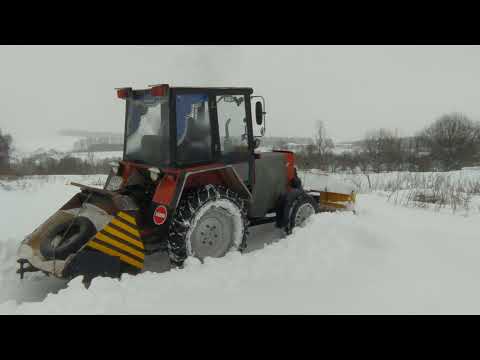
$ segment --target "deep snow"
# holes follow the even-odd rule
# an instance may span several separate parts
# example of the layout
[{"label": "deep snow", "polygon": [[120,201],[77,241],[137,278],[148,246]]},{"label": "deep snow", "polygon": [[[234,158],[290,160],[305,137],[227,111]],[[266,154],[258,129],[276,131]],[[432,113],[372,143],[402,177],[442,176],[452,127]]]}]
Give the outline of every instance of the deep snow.
[{"label": "deep snow", "polygon": [[[87,291],[78,278],[68,283],[31,273],[22,283],[15,273],[15,250],[22,238],[72,196],[78,189],[64,184],[69,177],[58,177],[34,178],[0,186],[0,200],[5,211],[0,219],[2,234],[0,241],[0,313],[64,313],[87,314],[122,313],[239,314],[248,313],[275,314],[366,313],[480,313],[480,291],[477,286],[477,280],[480,276],[480,245],[478,237],[478,212],[467,216],[394,206],[381,194],[358,195],[357,216],[350,213],[321,214],[314,216],[306,227],[295,230],[293,235],[286,237],[269,225],[262,226],[252,231],[250,251],[243,255],[233,253],[221,259],[209,259],[203,264],[190,260],[184,270],[169,270],[165,255],[157,255],[147,260],[147,272],[137,276],[124,276],[121,281],[103,278],[95,280]],[[98,183],[100,177],[79,177],[73,179],[79,182]]]}]

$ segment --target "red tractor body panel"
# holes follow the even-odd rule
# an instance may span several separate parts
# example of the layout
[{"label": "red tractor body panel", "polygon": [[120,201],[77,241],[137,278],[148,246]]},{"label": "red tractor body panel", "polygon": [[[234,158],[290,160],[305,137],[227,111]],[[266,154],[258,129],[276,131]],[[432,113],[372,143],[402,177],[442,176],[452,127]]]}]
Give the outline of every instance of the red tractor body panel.
[{"label": "red tractor body panel", "polygon": [[272,150],[275,152],[284,153],[285,155],[286,164],[287,170],[287,179],[289,185],[291,182],[295,177],[295,157],[293,152],[292,151],[280,150]]},{"label": "red tractor body panel", "polygon": [[170,206],[175,196],[177,190],[178,182],[178,176],[170,174],[166,174],[160,181],[156,188],[152,201],[159,204]]}]

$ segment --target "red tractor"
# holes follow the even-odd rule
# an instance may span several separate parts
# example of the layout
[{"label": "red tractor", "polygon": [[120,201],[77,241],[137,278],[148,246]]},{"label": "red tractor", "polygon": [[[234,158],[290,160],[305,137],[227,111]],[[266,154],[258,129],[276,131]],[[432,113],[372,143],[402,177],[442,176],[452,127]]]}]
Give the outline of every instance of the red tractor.
[{"label": "red tractor", "polygon": [[123,160],[115,163],[103,189],[76,184],[82,190],[23,241],[18,252],[19,272],[21,276],[28,271],[41,271],[62,278],[106,276],[118,277],[122,272],[137,273],[143,269],[145,255],[160,251],[167,251],[172,264],[180,266],[189,255],[199,258],[220,257],[233,250],[243,251],[248,245],[248,227],[273,221],[289,234],[293,227],[301,225],[308,217],[322,209],[331,210],[354,202],[354,194],[338,194],[304,190],[296,171],[294,154],[289,151],[255,152],[261,136],[254,136],[251,105],[254,98],[262,99],[255,103],[255,122],[262,136],[265,131],[264,97],[252,96],[252,88],[176,87],[158,85],[137,91],[127,87],[117,90],[118,97],[126,101],[126,111]]}]

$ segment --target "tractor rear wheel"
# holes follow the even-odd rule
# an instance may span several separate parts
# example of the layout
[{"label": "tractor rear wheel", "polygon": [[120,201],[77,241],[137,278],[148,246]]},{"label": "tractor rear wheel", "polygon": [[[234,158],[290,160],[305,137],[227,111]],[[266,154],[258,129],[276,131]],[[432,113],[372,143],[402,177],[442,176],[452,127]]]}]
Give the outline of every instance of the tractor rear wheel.
[{"label": "tractor rear wheel", "polygon": [[227,187],[208,185],[184,194],[174,215],[169,229],[168,246],[170,260],[173,265],[181,266],[187,257],[192,256],[202,260],[207,257],[221,257],[232,250],[243,250],[246,245],[246,241],[248,221],[246,216],[245,201]]}]

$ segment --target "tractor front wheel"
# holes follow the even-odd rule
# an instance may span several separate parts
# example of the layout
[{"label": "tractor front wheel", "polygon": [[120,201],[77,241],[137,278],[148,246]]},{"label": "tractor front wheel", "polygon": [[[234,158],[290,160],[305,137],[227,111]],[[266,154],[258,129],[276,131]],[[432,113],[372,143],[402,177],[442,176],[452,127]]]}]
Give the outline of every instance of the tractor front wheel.
[{"label": "tractor front wheel", "polygon": [[202,260],[207,257],[221,257],[233,250],[241,250],[246,246],[247,224],[245,201],[234,192],[227,188],[219,186],[209,185],[186,193],[182,198],[171,223],[168,241],[168,247],[170,260],[173,265],[181,266],[187,257],[192,256]]},{"label": "tractor front wheel", "polygon": [[287,210],[288,212],[288,221],[285,227],[285,231],[287,234],[291,234],[294,227],[299,227],[303,226],[308,218],[313,215],[320,211],[319,206],[317,202],[314,198],[307,194],[303,193],[295,199]]}]

